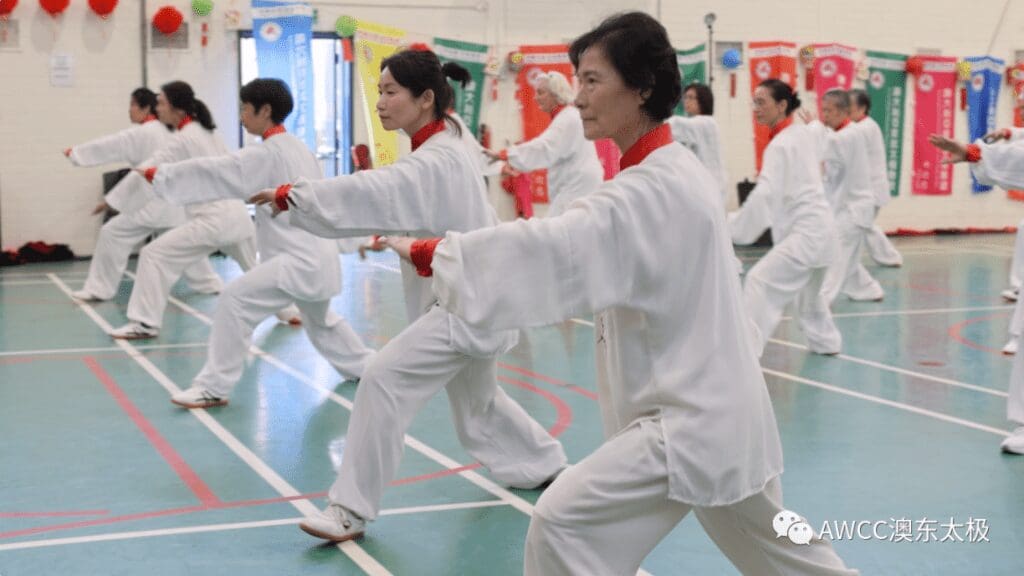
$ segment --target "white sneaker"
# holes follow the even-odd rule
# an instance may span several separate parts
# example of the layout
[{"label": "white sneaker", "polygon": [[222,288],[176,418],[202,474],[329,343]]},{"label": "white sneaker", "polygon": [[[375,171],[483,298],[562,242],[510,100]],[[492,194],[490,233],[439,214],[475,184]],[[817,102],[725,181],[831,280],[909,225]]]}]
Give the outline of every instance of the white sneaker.
[{"label": "white sneaker", "polygon": [[81,302],[95,302],[102,301],[102,299],[83,289],[71,292],[71,297],[75,300]]},{"label": "white sneaker", "polygon": [[1002,298],[1008,301],[1015,302],[1018,300],[1019,294],[1019,289],[1015,288],[1010,288],[1001,292],[1000,294]]},{"label": "white sneaker", "polygon": [[1018,350],[1019,340],[1019,336],[1012,336],[1007,342],[1002,349],[1002,353],[1005,355],[1015,355]]},{"label": "white sneaker", "polygon": [[171,398],[171,402],[176,405],[191,409],[202,408],[208,408],[218,406],[223,406],[228,404],[228,399],[216,396],[206,389],[196,386],[194,386],[175,394]]},{"label": "white sneaker", "polygon": [[1024,426],[1020,426],[1014,430],[1015,431],[1000,444],[1003,452],[1007,453],[1024,455]]},{"label": "white sneaker", "polygon": [[121,327],[110,332],[110,336],[115,339],[133,340],[154,338],[159,335],[159,328],[148,326],[142,323],[133,321]]},{"label": "white sneaker", "polygon": [[331,503],[322,511],[318,512],[315,516],[309,517],[302,521],[299,526],[303,531],[315,537],[335,542],[342,542],[360,537],[364,534],[365,520],[354,513],[337,504]]},{"label": "white sneaker", "polygon": [[275,315],[280,323],[295,326],[301,325],[300,313],[297,307],[293,303],[287,307],[275,313]]}]

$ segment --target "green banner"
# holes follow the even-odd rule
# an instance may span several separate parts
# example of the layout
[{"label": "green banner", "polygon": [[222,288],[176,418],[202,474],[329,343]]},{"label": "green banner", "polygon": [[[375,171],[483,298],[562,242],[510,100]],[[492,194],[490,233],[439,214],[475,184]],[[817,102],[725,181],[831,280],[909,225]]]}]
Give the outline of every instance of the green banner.
[{"label": "green banner", "polygon": [[434,50],[443,63],[450,61],[460,64],[470,72],[471,78],[465,89],[455,83],[450,81],[455,92],[455,111],[460,115],[472,132],[475,137],[479,138],[479,128],[480,112],[485,82],[484,72],[488,56],[488,46],[479,44],[439,38],[434,38]]},{"label": "green banner", "polygon": [[[686,50],[677,50],[677,63],[680,70],[682,85],[684,88],[691,83],[707,83],[706,77],[707,55],[705,44],[701,44],[693,48]],[[685,114],[681,100],[675,110],[675,114],[681,116]]]},{"label": "green banner", "polygon": [[872,101],[870,115],[881,128],[885,145],[890,191],[891,196],[898,196],[902,162],[902,149],[907,77],[905,70],[907,55],[882,52],[866,51],[869,74],[866,90]]}]

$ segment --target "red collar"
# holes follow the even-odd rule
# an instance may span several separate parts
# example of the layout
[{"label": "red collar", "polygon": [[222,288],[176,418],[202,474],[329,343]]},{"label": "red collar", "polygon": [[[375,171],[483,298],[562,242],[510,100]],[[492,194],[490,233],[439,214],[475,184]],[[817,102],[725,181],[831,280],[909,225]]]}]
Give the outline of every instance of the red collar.
[{"label": "red collar", "polygon": [[191,116],[186,115],[177,126],[177,130],[181,130],[186,126],[192,122],[193,120]]},{"label": "red collar", "polygon": [[433,121],[429,123],[416,132],[412,137],[412,151],[416,150],[431,137],[436,134],[445,130],[445,120],[443,119]]},{"label": "red collar", "polygon": [[149,122],[158,120],[157,116],[151,114],[149,115],[148,115],[143,119],[142,124],[148,123]]},{"label": "red collar", "polygon": [[790,116],[770,129],[769,136],[770,134],[770,140],[776,136],[782,131],[790,126],[793,122],[793,118]]},{"label": "red collar", "polygon": [[620,170],[625,170],[640,163],[653,151],[672,142],[671,130],[668,124],[662,123],[657,127],[642,136],[637,141],[629,150],[625,152],[620,160]]},{"label": "red collar", "polygon": [[841,130],[850,124],[852,122],[848,119],[846,119],[834,130],[837,132]]},{"label": "red collar", "polygon": [[560,112],[566,108],[566,105],[556,105],[552,110],[550,114],[552,119],[554,119]]},{"label": "red collar", "polygon": [[265,131],[262,135],[262,139],[266,140],[271,137],[278,134],[285,133],[286,129],[283,124],[279,124],[272,127]]}]

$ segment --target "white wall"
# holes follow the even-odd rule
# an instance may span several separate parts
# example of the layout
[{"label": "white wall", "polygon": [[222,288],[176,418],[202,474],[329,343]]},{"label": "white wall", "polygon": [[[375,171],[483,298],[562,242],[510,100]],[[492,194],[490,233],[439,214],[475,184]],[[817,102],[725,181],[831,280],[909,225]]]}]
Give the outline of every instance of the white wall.
[{"label": "white wall", "polygon": [[[111,20],[101,23],[82,2],[74,2],[56,27],[34,2],[21,2],[14,15],[22,27],[21,51],[0,51],[0,233],[0,243],[9,248],[34,239],[69,243],[78,254],[91,252],[99,222],[87,214],[100,196],[99,169],[72,169],[58,152],[66,146],[126,126],[126,96],[141,80],[139,25],[140,1],[121,2]],[[417,41],[439,36],[490,44],[500,58],[517,45],[567,42],[613,12],[638,8],[660,16],[676,46],[684,49],[707,39],[702,17],[708,10],[718,13],[715,40],[747,41],[780,39],[799,43],[837,41],[864,48],[912,53],[921,48],[937,48],[952,56],[984,55],[1002,14],[1003,1],[991,0],[966,6],[956,0],[862,0],[856,3],[821,0],[776,0],[767,3],[744,0],[562,0],[365,0],[358,2],[323,0],[311,2],[319,11],[318,30],[330,31],[337,15],[346,14],[403,28]],[[214,14],[202,20],[190,14],[188,0],[149,0],[149,15],[161,4],[176,4],[193,26],[189,51],[148,53],[149,87],[174,79],[189,81],[211,108],[226,144],[237,146],[237,31],[225,25],[225,12],[239,10],[247,22],[249,0],[217,0]],[[886,229],[907,228],[919,229],[1015,226],[1024,208],[1000,191],[972,196],[965,167],[956,167],[953,197],[912,197],[908,195],[912,150],[912,114],[907,123],[901,196],[882,212],[881,222]],[[739,69],[737,98],[729,98],[727,74],[716,69],[716,112],[727,146],[727,163],[733,181],[754,175],[752,133],[749,103],[749,70]],[[498,102],[485,98],[482,120],[492,126],[495,146],[521,137],[513,79],[502,80]],[[990,53],[1011,60],[1015,49],[1024,49],[1024,41],[1014,42],[1024,27],[1024,6],[1011,2]],[[75,58],[76,85],[73,89],[49,87],[49,54],[55,51],[71,52]],[[1009,125],[1012,110],[1008,88],[1001,95],[999,125]],[[492,196],[504,217],[511,215],[511,199],[495,190]],[[210,23],[209,46],[199,47],[201,21]],[[957,135],[966,135],[966,114],[956,114]]]}]

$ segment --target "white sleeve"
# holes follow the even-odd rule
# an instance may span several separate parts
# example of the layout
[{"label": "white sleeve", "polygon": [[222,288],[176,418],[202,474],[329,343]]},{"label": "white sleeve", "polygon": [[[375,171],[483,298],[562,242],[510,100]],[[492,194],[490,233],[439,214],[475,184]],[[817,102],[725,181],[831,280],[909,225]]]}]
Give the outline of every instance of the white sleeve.
[{"label": "white sleeve", "polygon": [[563,114],[557,116],[545,130],[534,139],[507,149],[508,163],[515,169],[521,171],[528,171],[549,168],[567,155],[573,150],[570,144],[575,136],[576,130],[582,131],[582,125],[576,126],[575,116]]},{"label": "white sleeve", "polygon": [[[106,196],[105,200],[108,205],[120,212],[131,213],[140,210],[156,197],[152,187],[138,172],[132,171]],[[139,163],[139,168],[146,168],[183,160],[189,157],[187,144],[182,138],[171,138],[164,147],[160,149],[152,156]]]},{"label": "white sleeve", "polygon": [[699,130],[693,118],[676,116],[672,116],[667,121],[671,130],[673,140],[691,148],[699,146]]},{"label": "white sleeve", "polygon": [[981,149],[981,158],[979,162],[970,164],[972,173],[980,183],[988,185],[996,185],[1006,189],[1024,188],[1024,146],[1009,146],[987,145],[980,142],[977,143]]},{"label": "white sleeve", "polygon": [[449,232],[435,251],[432,264],[435,294],[443,307],[477,327],[499,329],[547,325],[572,317],[627,303],[638,276],[637,269],[643,258],[637,258],[636,232],[638,223],[630,219],[631,209],[623,204],[622,195],[607,193],[602,189],[577,202],[561,216],[543,219],[520,220],[466,233]]},{"label": "white sleeve", "polygon": [[738,211],[729,214],[728,221],[729,230],[733,243],[741,245],[753,244],[772,224],[772,211],[771,202],[773,194],[781,194],[782,191],[773,189],[781,186],[784,181],[786,168],[783,151],[769,147],[764,152],[762,170],[758,176],[756,185]]},{"label": "white sleeve", "polygon": [[246,200],[263,189],[279,185],[282,178],[274,174],[280,170],[279,164],[272,151],[261,145],[247,147],[228,155],[194,158],[180,162],[159,165],[153,183],[153,190],[156,195],[178,204],[188,204],[208,202],[221,199],[236,198]]},{"label": "white sleeve", "polygon": [[72,147],[69,159],[77,166],[93,166],[111,163],[126,163],[132,166],[138,166],[143,159],[140,154],[145,148],[143,144],[143,130],[142,125],[136,125],[113,134],[95,139]]},{"label": "white sleeve", "polygon": [[1009,141],[1016,141],[1024,139],[1024,127],[1010,127],[1008,128],[1010,135]]}]

